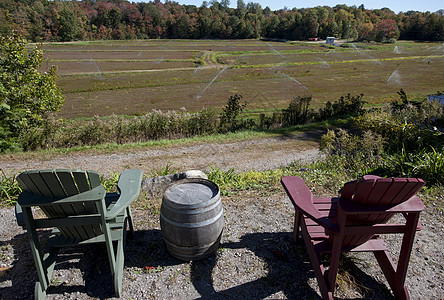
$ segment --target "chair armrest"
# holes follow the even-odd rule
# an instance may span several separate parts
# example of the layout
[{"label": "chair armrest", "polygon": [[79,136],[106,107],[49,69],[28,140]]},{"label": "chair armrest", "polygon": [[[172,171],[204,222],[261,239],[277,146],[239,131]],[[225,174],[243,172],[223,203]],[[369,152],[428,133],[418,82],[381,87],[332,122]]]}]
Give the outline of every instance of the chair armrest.
[{"label": "chair armrest", "polygon": [[301,178],[294,176],[286,176],[281,179],[281,183],[287,193],[295,208],[311,219],[318,224],[325,228],[336,232],[339,231],[339,227],[326,217],[322,215],[319,211],[313,204],[313,196],[307,185],[305,183]]},{"label": "chair armrest", "polygon": [[27,191],[23,191],[19,196],[17,201],[22,207],[41,206],[46,206],[50,205],[77,202],[95,201],[100,200],[105,196],[106,192],[103,186],[98,186],[91,190],[82,193],[67,197],[53,197],[43,196],[31,193]]},{"label": "chair armrest", "polygon": [[15,211],[16,219],[18,225],[25,229],[25,224],[23,214],[22,207],[17,203],[15,207]]},{"label": "chair armrest", "polygon": [[425,209],[424,204],[417,196],[414,196],[409,199],[403,202],[393,206],[385,206],[367,205],[354,202],[350,201],[350,199],[345,199],[341,197],[339,201],[339,205],[344,212],[348,214],[357,214],[380,213],[400,213],[419,212]]},{"label": "chair armrest", "polygon": [[140,192],[141,187],[142,175],[142,171],[135,169],[125,170],[121,173],[117,186],[120,193],[120,197],[112,208],[108,211],[106,213],[105,219],[108,220],[114,219],[118,215],[125,209],[135,200],[136,200]]}]

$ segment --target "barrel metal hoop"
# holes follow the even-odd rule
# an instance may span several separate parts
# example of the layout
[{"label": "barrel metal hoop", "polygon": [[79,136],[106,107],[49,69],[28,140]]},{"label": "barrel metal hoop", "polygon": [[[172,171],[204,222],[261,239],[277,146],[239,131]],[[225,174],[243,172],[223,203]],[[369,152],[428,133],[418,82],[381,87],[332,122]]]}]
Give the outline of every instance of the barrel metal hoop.
[{"label": "barrel metal hoop", "polygon": [[214,217],[203,222],[195,223],[181,223],[171,220],[167,218],[160,212],[160,215],[163,220],[168,223],[178,227],[185,228],[198,228],[209,225],[215,222],[220,218],[223,216],[223,208],[222,208],[219,214]]},{"label": "barrel metal hoop", "polygon": [[170,206],[169,203],[164,202],[164,203],[161,204],[164,205],[168,207],[168,210],[174,213],[181,214],[190,215],[204,213],[214,209],[215,208],[219,205],[221,205],[221,203],[220,199],[217,200],[220,200],[210,204],[212,205],[201,209],[192,208],[186,209],[177,209],[177,206]]}]

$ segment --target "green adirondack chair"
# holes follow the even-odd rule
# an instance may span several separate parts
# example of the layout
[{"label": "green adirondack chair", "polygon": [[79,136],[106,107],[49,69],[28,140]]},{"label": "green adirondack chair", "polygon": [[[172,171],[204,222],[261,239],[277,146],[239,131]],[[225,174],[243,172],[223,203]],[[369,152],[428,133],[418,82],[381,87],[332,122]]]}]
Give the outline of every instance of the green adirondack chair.
[{"label": "green adirondack chair", "polygon": [[[56,261],[58,250],[62,247],[101,242],[105,243],[108,255],[116,296],[120,297],[122,284],[124,255],[123,246],[126,234],[126,226],[133,232],[133,226],[130,205],[138,196],[140,191],[142,174],[141,170],[125,170],[121,174],[117,185],[119,192],[115,193],[107,193],[100,182],[100,177],[96,172],[78,170],[57,169],[53,170],[35,170],[23,172],[16,177],[23,190],[18,199],[16,207],[16,215],[18,224],[27,230],[30,244],[37,269],[38,277],[35,287],[35,299],[44,299],[49,285]],[[41,228],[54,228],[47,242],[46,251],[42,251],[37,232]],[[44,212],[45,217],[37,218],[36,213],[32,211],[31,207],[38,207]],[[117,244],[115,249],[113,242]]]}]

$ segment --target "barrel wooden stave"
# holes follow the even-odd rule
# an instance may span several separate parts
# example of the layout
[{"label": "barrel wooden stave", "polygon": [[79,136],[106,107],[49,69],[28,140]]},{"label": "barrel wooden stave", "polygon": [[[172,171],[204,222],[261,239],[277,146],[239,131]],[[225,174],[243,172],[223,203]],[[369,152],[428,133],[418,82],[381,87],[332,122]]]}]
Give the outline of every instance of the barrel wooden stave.
[{"label": "barrel wooden stave", "polygon": [[223,228],[224,221],[223,216],[223,209],[218,186],[209,180],[196,178],[179,181],[171,185],[165,190],[160,215],[160,221],[162,233],[167,249],[171,255],[182,260],[196,260],[205,258],[213,254],[219,246]]}]

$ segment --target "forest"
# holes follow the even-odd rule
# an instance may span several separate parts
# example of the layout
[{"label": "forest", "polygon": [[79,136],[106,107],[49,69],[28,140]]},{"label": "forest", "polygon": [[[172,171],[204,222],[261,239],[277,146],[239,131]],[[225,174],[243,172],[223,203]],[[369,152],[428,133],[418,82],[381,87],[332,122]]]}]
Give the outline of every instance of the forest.
[{"label": "forest", "polygon": [[192,5],[182,5],[173,1],[130,2],[123,0],[105,0],[101,1],[87,0],[78,1],[18,0],[0,0],[0,35],[9,35],[13,30],[31,41],[57,41],[147,39],[163,38],[168,39],[245,39],[258,38],[292,40],[305,40],[313,38],[324,39],[328,36],[361,41],[393,42],[397,39],[411,40],[438,41],[444,40],[444,11],[430,12],[411,11],[396,13],[387,8],[368,10],[363,5],[357,6],[338,5],[334,7],[322,6],[311,8],[284,8],[273,12],[269,7],[262,8],[260,4],[252,2],[246,3],[242,0],[237,0],[237,8],[229,8],[230,0],[220,0],[204,1],[200,7]]}]

